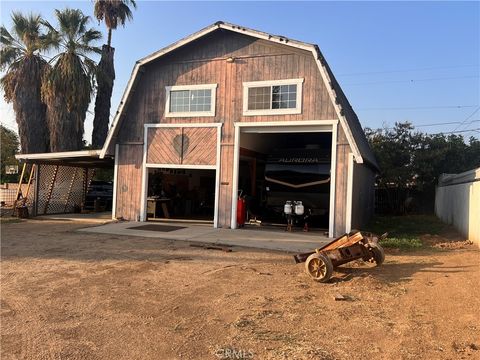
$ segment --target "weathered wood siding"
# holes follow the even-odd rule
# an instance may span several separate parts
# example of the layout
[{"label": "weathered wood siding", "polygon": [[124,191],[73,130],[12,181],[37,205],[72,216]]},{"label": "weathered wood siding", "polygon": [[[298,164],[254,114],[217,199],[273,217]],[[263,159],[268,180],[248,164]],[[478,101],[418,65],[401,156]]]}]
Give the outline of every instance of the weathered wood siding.
[{"label": "weathered wood siding", "polygon": [[148,144],[147,149],[147,163],[168,164],[181,164],[182,135],[182,128],[149,128],[147,136],[147,140]]},{"label": "weathered wood siding", "polygon": [[[129,105],[116,140],[120,144],[135,142],[143,142],[144,123],[175,123],[216,122],[223,123],[221,141],[221,161],[219,203],[219,227],[230,227],[232,195],[234,122],[321,120],[337,119],[334,108],[317,67],[315,60],[310,52],[223,30],[217,31],[185,46],[145,66]],[[303,90],[302,113],[293,115],[243,116],[243,82],[286,79],[304,78]],[[213,84],[217,84],[215,117],[165,118],[166,86],[198,84]],[[345,196],[343,172],[346,178],[346,160],[339,154],[340,165],[337,169],[337,189],[339,196]],[[339,126],[339,137],[345,143],[338,147],[340,152],[348,152],[346,142]],[[345,219],[340,216],[335,226],[340,228]],[[138,186],[134,191],[140,193],[140,183],[135,181],[130,186]],[[338,200],[343,215],[345,198]],[[230,56],[235,58],[234,63],[227,63],[225,59]],[[119,201],[117,206],[125,206]],[[136,208],[139,204],[130,204]]]},{"label": "weathered wood siding", "polygon": [[216,165],[217,135],[217,128],[209,128],[201,127],[199,128],[149,128],[147,136],[148,145],[147,146],[147,163],[152,164],[202,165]]},{"label": "weathered wood siding", "polygon": [[[327,90],[323,83],[314,58],[310,52],[262,40],[257,40],[244,35],[218,30],[167,55],[145,66],[138,85],[129,104],[128,111],[121,127],[117,141],[121,143],[127,141],[143,141],[143,123],[221,122],[225,124],[225,137],[229,139],[231,127],[235,121],[284,121],[307,120],[336,119],[335,110],[329,99]],[[243,116],[243,82],[254,81],[288,79],[291,78],[304,78],[302,113],[294,115],[258,116]],[[218,83],[216,105],[215,117],[165,118],[165,87],[175,85],[207,84]],[[235,63],[226,63],[226,57],[236,57]]]},{"label": "weathered wood siding", "polygon": [[352,195],[352,229],[357,229],[362,230],[367,225],[374,213],[374,193],[375,173],[371,168],[363,164],[358,164],[354,162]]},{"label": "weathered wood siding", "polygon": [[195,165],[216,165],[217,135],[217,128],[184,128],[184,144],[182,156],[182,164]]},{"label": "weathered wood siding", "polygon": [[116,217],[128,220],[137,220],[140,214],[140,200],[142,177],[143,145],[133,144],[123,145],[119,145],[118,160],[116,195]]}]

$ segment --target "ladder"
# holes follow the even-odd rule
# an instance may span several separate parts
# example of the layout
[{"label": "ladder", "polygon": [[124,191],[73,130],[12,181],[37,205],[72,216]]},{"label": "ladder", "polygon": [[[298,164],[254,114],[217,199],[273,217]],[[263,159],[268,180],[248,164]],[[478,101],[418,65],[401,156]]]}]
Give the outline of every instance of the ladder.
[{"label": "ladder", "polygon": [[21,174],[19,181],[17,190],[13,206],[12,216],[16,216],[18,208],[23,208],[27,202],[32,182],[35,178],[34,175],[36,171],[36,165],[32,163],[32,166],[30,170],[30,174],[28,178],[27,188],[25,194],[23,194],[21,188],[22,188],[23,180],[24,176],[26,176],[27,168],[27,162],[23,166]]}]

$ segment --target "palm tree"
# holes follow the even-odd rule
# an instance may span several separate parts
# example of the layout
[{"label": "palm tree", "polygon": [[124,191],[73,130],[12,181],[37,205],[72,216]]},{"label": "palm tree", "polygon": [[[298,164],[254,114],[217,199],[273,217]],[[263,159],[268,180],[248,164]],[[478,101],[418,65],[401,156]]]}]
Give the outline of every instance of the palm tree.
[{"label": "palm tree", "polygon": [[94,8],[95,17],[100,21],[104,21],[108,30],[108,37],[107,44],[102,47],[102,55],[98,66],[97,75],[97,92],[95,106],[94,126],[92,134],[92,142],[93,148],[98,148],[102,146],[107,136],[113,86],[115,77],[114,62],[114,49],[111,45],[112,31],[117,28],[118,24],[125,25],[126,20],[131,20],[133,16],[129,6],[136,8],[136,2],[133,0],[96,0]]},{"label": "palm tree", "polygon": [[11,17],[13,25],[10,33],[4,26],[0,26],[0,41],[1,45],[0,56],[0,70],[6,70],[5,76],[0,80],[6,102],[12,103],[16,118],[22,153],[30,153],[47,152],[49,147],[49,140],[46,122],[46,107],[41,98],[41,84],[42,74],[50,67],[41,54],[47,51],[51,45],[51,37],[43,31],[42,20],[39,14],[31,14],[25,16],[18,12],[14,12]]},{"label": "palm tree", "polygon": [[84,121],[93,90],[96,67],[95,63],[89,56],[93,53],[101,53],[100,49],[91,44],[101,38],[101,33],[93,28],[86,29],[91,17],[85,15],[78,9],[68,9],[54,11],[60,28],[54,29],[51,25],[47,24],[54,34],[55,47],[61,51],[50,61],[54,62],[52,69],[45,74],[42,89],[42,97],[47,105],[47,120],[50,133],[51,151],[59,151],[80,150],[83,146]]}]

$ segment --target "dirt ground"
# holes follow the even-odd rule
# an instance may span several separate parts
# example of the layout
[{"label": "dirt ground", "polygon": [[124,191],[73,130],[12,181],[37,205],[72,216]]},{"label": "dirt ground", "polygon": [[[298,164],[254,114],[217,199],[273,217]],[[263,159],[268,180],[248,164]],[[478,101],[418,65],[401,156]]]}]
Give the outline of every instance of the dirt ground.
[{"label": "dirt ground", "polygon": [[[78,233],[73,230],[87,225],[68,222],[30,220],[17,223],[2,223],[1,255],[1,359],[475,359],[480,359],[480,251],[471,245],[413,251],[388,251],[383,267],[356,263],[338,269],[330,284],[319,284],[310,280],[303,271],[303,264],[296,265],[288,254],[235,247],[229,252],[191,247],[188,243],[148,238]],[[335,301],[335,294],[347,295],[348,301]]]}]

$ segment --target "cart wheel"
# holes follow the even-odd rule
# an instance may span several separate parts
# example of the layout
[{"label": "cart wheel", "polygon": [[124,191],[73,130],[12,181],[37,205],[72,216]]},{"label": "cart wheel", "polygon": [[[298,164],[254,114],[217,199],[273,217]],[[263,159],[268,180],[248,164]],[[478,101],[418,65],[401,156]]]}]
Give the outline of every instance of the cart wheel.
[{"label": "cart wheel", "polygon": [[305,263],[305,268],[308,275],[314,280],[318,282],[327,282],[330,278],[333,272],[333,265],[330,259],[325,255],[320,253],[311,254],[307,259]]},{"label": "cart wheel", "polygon": [[374,260],[377,266],[378,266],[382,265],[385,259],[385,254],[383,249],[379,244],[375,244],[373,243],[371,244],[370,245],[370,249],[369,249],[373,256],[373,260]]}]

